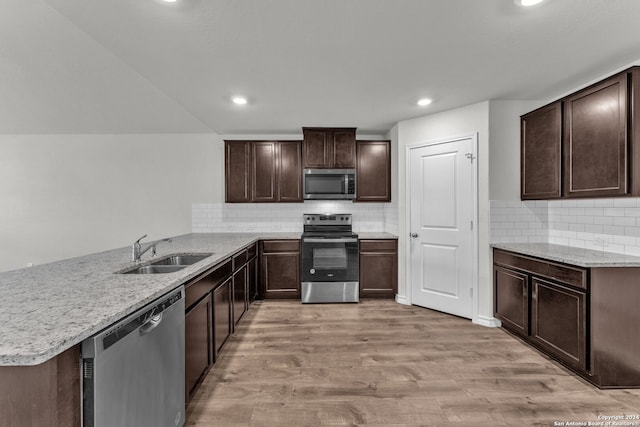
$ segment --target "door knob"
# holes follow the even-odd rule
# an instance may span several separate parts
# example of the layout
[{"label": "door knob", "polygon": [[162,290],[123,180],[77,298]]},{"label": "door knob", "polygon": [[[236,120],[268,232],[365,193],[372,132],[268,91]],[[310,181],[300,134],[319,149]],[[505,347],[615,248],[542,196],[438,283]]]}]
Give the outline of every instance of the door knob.
[{"label": "door knob", "polygon": [[418,237],[418,233],[412,233],[409,235],[413,238],[417,238]]}]

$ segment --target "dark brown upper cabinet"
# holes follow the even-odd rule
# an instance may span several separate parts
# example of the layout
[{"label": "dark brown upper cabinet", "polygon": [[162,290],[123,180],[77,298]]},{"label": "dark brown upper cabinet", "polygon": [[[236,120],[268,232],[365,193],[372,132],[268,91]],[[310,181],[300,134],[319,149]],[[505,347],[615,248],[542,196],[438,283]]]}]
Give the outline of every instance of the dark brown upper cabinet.
[{"label": "dark brown upper cabinet", "polygon": [[[636,196],[640,195],[640,173],[633,170],[640,168],[640,67],[633,67],[565,97],[521,117],[521,199],[538,199]],[[562,156],[558,162],[558,146]]]},{"label": "dark brown upper cabinet", "polygon": [[251,184],[252,202],[275,202],[277,198],[276,180],[277,176],[277,153],[277,142],[270,142],[256,141],[251,143],[252,150],[251,176],[250,180]]},{"label": "dark brown upper cabinet", "polygon": [[561,181],[562,147],[562,103],[558,101],[529,113],[521,117],[521,200],[538,199],[551,199],[561,197],[562,190]]},{"label": "dark brown upper cabinet", "polygon": [[564,175],[564,195],[570,197],[622,196],[628,193],[628,159],[627,106],[628,93],[627,82],[627,72],[611,78],[567,97],[564,102],[564,147],[563,151]]},{"label": "dark brown upper cabinet", "polygon": [[278,186],[278,202],[303,202],[302,185],[302,143],[299,141],[279,141],[278,146],[277,157],[278,161],[277,178]]},{"label": "dark brown upper cabinet", "polygon": [[302,141],[225,141],[225,201],[229,203],[236,202],[302,202]]},{"label": "dark brown upper cabinet", "polygon": [[357,184],[356,197],[357,202],[391,202],[391,158],[390,141],[356,141],[357,174],[356,181]]},{"label": "dark brown upper cabinet", "polygon": [[356,128],[321,128],[303,127],[304,142],[303,143],[303,168],[356,168],[356,139],[355,141]]},{"label": "dark brown upper cabinet", "polygon": [[250,180],[251,175],[250,170],[251,143],[247,141],[235,141],[231,142],[225,141],[225,202],[251,202]]}]

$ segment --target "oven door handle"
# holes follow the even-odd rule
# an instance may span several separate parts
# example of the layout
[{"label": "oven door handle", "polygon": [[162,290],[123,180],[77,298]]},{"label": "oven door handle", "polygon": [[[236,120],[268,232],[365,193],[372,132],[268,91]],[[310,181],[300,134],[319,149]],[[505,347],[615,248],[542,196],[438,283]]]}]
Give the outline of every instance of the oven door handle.
[{"label": "oven door handle", "polygon": [[302,240],[303,242],[314,243],[351,243],[356,242],[359,240],[356,238],[303,238]]}]

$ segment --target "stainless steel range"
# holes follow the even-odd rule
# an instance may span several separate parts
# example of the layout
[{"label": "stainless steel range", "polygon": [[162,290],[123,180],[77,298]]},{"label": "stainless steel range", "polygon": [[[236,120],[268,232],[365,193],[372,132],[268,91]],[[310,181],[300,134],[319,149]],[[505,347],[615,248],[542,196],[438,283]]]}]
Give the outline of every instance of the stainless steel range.
[{"label": "stainless steel range", "polygon": [[326,303],[359,302],[359,254],[358,235],[352,232],[352,214],[303,214],[304,230],[302,237],[302,281],[301,285],[302,297],[302,303]]}]

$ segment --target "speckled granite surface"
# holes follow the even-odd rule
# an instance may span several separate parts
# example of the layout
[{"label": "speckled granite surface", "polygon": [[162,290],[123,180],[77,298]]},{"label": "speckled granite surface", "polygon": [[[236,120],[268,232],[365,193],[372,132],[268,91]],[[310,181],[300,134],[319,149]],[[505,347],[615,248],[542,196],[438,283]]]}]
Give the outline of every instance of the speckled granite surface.
[{"label": "speckled granite surface", "polygon": [[551,244],[541,243],[501,243],[499,244],[492,244],[492,247],[541,258],[545,259],[588,268],[603,267],[640,267],[640,257],[633,256],[622,254]]},{"label": "speckled granite surface", "polygon": [[[190,234],[174,237],[172,243],[162,242],[157,246],[158,258],[175,253],[214,253],[209,258],[174,273],[144,275],[115,273],[131,265],[131,247],[127,247],[33,267],[0,273],[0,366],[35,365],[46,361],[173,289],[231,255],[243,247],[260,239],[300,239],[300,233]],[[147,252],[142,258],[143,264],[150,259]]]}]

